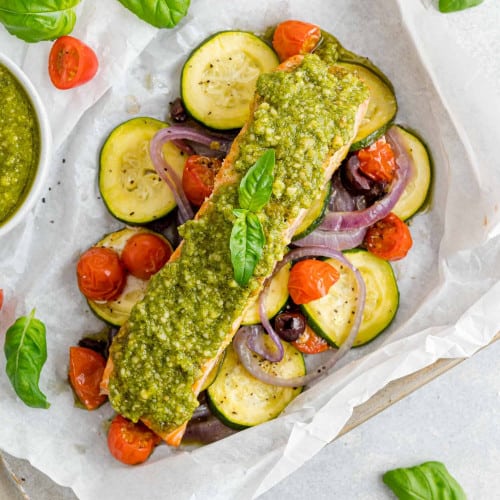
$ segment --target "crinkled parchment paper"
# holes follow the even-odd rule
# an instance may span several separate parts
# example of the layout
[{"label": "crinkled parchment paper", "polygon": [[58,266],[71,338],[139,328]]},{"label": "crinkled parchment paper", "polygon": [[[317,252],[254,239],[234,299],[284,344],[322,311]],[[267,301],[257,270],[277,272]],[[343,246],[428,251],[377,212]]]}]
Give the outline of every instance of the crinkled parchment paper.
[{"label": "crinkled parchment paper", "polygon": [[[101,65],[97,78],[85,86],[63,93],[52,88],[45,70],[50,43],[27,45],[0,30],[0,50],[22,65],[37,86],[48,109],[56,145],[50,177],[43,196],[30,219],[2,239],[0,247],[0,283],[8,297],[0,318],[2,333],[13,318],[34,308],[47,327],[48,359],[40,383],[52,406],[47,411],[27,408],[15,396],[5,375],[0,376],[0,449],[27,459],[57,482],[72,487],[79,498],[252,498],[287,476],[337,435],[355,407],[392,380],[413,372],[443,357],[470,356],[493,337],[500,326],[500,214],[500,181],[490,145],[499,143],[495,111],[500,109],[499,95],[474,61],[467,61],[460,47],[452,46],[443,15],[430,15],[423,3],[392,0],[353,1],[288,0],[241,2],[194,0],[187,18],[174,30],[157,31],[133,16],[116,2],[81,2],[75,33],[96,49]],[[434,160],[433,200],[429,208],[410,222],[415,245],[407,259],[393,265],[400,284],[401,304],[397,319],[388,331],[366,347],[353,350],[340,369],[299,396],[279,419],[237,434],[218,443],[198,449],[158,447],[148,463],[128,468],[115,461],[107,451],[105,426],[113,410],[107,405],[92,413],[75,408],[67,379],[67,351],[85,332],[99,331],[101,324],[90,311],[76,286],[75,267],[79,254],[106,233],[123,226],[106,212],[97,188],[98,153],[105,137],[116,125],[135,116],[167,117],[168,103],[179,94],[179,72],[188,52],[213,31],[238,28],[259,31],[288,17],[313,21],[337,36],[347,48],[371,58],[393,81],[399,101],[398,122],[415,128],[428,143]]]}]

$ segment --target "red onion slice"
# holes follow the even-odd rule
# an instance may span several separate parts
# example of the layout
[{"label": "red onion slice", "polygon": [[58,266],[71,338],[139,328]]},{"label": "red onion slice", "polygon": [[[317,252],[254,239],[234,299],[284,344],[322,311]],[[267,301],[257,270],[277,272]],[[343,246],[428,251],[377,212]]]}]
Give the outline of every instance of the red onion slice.
[{"label": "red onion slice", "polygon": [[339,251],[351,249],[361,245],[362,242],[367,231],[367,228],[360,228],[351,230],[337,231],[329,231],[318,228],[305,237],[293,242],[293,244],[299,247],[310,246],[331,248]]},{"label": "red onion slice", "polygon": [[327,373],[348,351],[352,346],[359,330],[361,324],[366,295],[365,283],[358,270],[345,258],[341,252],[332,249],[313,247],[305,247],[292,250],[287,254],[283,260],[278,263],[275,272],[279,271],[287,262],[305,257],[316,256],[334,258],[341,262],[352,270],[356,279],[358,290],[358,305],[351,329],[346,339],[337,350],[331,349],[332,355],[324,364],[313,372],[304,376],[287,379],[270,374],[263,370],[247,344],[252,331],[246,328],[241,328],[236,334],[233,341],[233,346],[241,362],[250,374],[262,381],[271,385],[287,387],[300,387],[308,384]]},{"label": "red onion slice", "polygon": [[395,178],[391,185],[389,192],[383,197],[365,209],[353,211],[339,211],[327,213],[324,220],[319,227],[324,230],[333,230],[335,231],[356,229],[368,226],[385,217],[394,207],[404,191],[410,178],[412,166],[411,161],[405,150],[400,144],[400,135],[396,128],[391,127],[385,136],[395,154],[395,160],[398,167]]}]

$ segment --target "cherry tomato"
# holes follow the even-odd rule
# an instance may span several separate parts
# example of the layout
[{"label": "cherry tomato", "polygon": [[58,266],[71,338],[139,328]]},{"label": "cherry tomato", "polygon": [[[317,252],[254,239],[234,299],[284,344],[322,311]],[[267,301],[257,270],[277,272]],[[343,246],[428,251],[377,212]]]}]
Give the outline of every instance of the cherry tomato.
[{"label": "cherry tomato", "polygon": [[172,247],[165,240],[154,234],[148,233],[139,233],[129,238],[121,254],[122,261],[127,270],[135,277],[145,280],[149,279],[152,275],[159,271],[168,260],[172,252]]},{"label": "cherry tomato", "polygon": [[328,343],[323,338],[318,335],[307,325],[304,331],[297,340],[292,342],[293,346],[300,351],[306,354],[317,354],[326,351],[329,347]]},{"label": "cherry tomato", "polygon": [[126,273],[123,265],[118,255],[114,250],[103,247],[92,247],[81,256],[77,265],[77,273],[78,285],[82,293],[90,300],[103,301],[113,300],[119,296],[125,286],[126,278]]},{"label": "cherry tomato", "polygon": [[383,137],[368,147],[360,150],[356,153],[360,163],[359,168],[364,174],[375,181],[384,182],[391,182],[394,178],[397,168],[393,151],[390,145],[386,141]]},{"label": "cherry tomato", "polygon": [[187,160],[183,171],[182,184],[184,191],[189,201],[199,207],[207,197],[212,193],[214,185],[214,179],[222,164],[220,159],[197,155],[190,155]]},{"label": "cherry tomato", "polygon": [[279,24],[276,28],[273,36],[272,45],[279,57],[280,61],[283,61],[294,55],[309,53],[316,47],[321,37],[321,31],[318,26],[300,21],[293,20],[289,20]]},{"label": "cherry tomato", "polygon": [[292,299],[296,304],[304,304],[320,298],[327,294],[330,288],[339,279],[339,272],[333,267],[326,262],[320,260],[310,259],[306,259],[297,263],[292,267],[289,278],[288,287],[289,292]]},{"label": "cherry tomato", "polygon": [[81,402],[88,410],[92,410],[103,404],[106,400],[107,396],[100,394],[100,384],[106,364],[105,358],[100,354],[88,348],[74,346],[70,347],[69,364],[69,376],[70,382],[78,398]]},{"label": "cherry tomato", "polygon": [[0,289],[0,310],[2,309],[3,305],[4,298],[4,294],[3,289]]},{"label": "cherry tomato", "polygon": [[48,65],[50,78],[55,87],[59,89],[69,89],[84,84],[93,78],[97,71],[98,67],[98,63],[97,56],[91,48],[79,40],[70,36],[62,36],[54,42],[49,55],[49,63]]},{"label": "cherry tomato", "polygon": [[412,238],[408,226],[397,216],[393,212],[386,216],[386,217],[372,225],[368,230],[364,239],[364,245],[366,249],[376,256],[386,260],[399,260],[406,256],[412,245]]},{"label": "cherry tomato", "polygon": [[129,465],[134,465],[144,462],[151,454],[155,446],[161,440],[141,422],[135,423],[118,414],[112,421],[108,434],[108,447],[113,457],[122,462]]}]

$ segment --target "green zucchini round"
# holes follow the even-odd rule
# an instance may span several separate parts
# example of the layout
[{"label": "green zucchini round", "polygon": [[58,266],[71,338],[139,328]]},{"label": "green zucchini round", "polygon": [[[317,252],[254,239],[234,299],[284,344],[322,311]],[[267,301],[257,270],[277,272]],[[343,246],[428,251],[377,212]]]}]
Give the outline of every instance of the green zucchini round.
[{"label": "green zucchini round", "polygon": [[223,130],[241,128],[248,119],[250,112],[250,105],[253,100],[257,78],[262,73],[272,71],[279,63],[278,57],[269,45],[253,33],[242,31],[222,31],[208,38],[193,51],[183,66],[181,77],[181,96],[187,111],[194,118],[209,128]]},{"label": "green zucchini round", "polygon": [[403,220],[407,220],[424,207],[429,197],[430,189],[432,179],[432,163],[428,148],[416,134],[405,129],[400,126],[396,126],[401,138],[401,142],[413,164],[414,170],[407,186],[392,211]]},{"label": "green zucchini round", "polygon": [[396,97],[391,87],[374,72],[369,68],[359,64],[351,63],[339,62],[338,65],[349,71],[355,72],[361,78],[370,90],[370,97],[367,111],[350,148],[351,151],[356,151],[368,146],[384,134],[395,118],[397,111],[397,102]]},{"label": "green zucchini round", "polygon": [[[126,284],[120,296],[114,300],[110,301],[95,301],[86,299],[92,311],[101,319],[114,326],[121,326],[125,323],[129,316],[132,308],[136,303],[144,297],[149,280],[142,280],[130,274],[127,274]],[[140,233],[150,233],[154,234],[162,239],[171,247],[170,242],[161,235],[147,229],[139,227],[128,227],[108,234],[95,245],[96,246],[109,248],[115,250],[120,256],[127,241],[134,235]]]},{"label": "green zucchini round", "polygon": [[[208,402],[213,413],[225,424],[236,429],[242,429],[260,424],[277,417],[302,390],[302,387],[293,388],[273,386],[260,381],[247,372],[230,344],[215,381],[207,389]],[[283,341],[284,351],[284,356],[281,362],[273,363],[262,359],[261,367],[266,371],[285,378],[290,378],[305,375],[306,369],[303,355],[289,343]],[[269,338],[265,340],[271,342]]]},{"label": "green zucchini round", "polygon": [[[176,202],[173,194],[168,186],[157,174],[150,158],[149,147],[150,141],[157,132],[168,125],[161,121],[146,117],[132,119],[117,126],[111,133],[102,147],[100,156],[99,187],[102,198],[110,213],[118,219],[129,224],[144,224],[163,217],[176,207]],[[166,160],[181,178],[185,162],[185,155],[171,143],[167,143],[163,148],[163,153]]]},{"label": "green zucchini round", "polygon": [[[375,256],[367,251],[359,249],[345,252],[345,256],[359,271],[365,283],[366,289],[366,300],[360,328],[353,345],[358,346],[364,345],[380,334],[392,321],[397,311],[399,303],[399,292],[396,279],[390,263]],[[340,278],[330,289],[328,294],[320,299],[301,305],[303,311],[312,329],[334,347],[340,346],[347,336],[351,328],[352,321],[357,305],[357,288],[356,281],[353,271],[334,259],[325,260],[340,272]]]}]

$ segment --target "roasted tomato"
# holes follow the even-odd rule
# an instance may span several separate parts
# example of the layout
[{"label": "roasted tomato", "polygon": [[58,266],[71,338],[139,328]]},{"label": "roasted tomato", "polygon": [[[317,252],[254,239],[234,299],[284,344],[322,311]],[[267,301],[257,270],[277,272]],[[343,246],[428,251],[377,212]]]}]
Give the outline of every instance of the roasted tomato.
[{"label": "roasted tomato", "polygon": [[76,38],[69,36],[63,36],[56,40],[53,45],[50,52],[48,65],[50,78],[55,87],[59,89],[69,89],[84,84],[93,78],[97,71],[98,67],[98,60],[96,55],[91,48]]},{"label": "roasted tomato", "polygon": [[100,384],[106,363],[105,358],[100,354],[88,348],[74,346],[70,347],[69,364],[69,380],[79,400],[89,411],[97,408],[107,400],[107,396],[100,394]]},{"label": "roasted tomato", "polygon": [[309,53],[316,47],[321,37],[321,31],[318,26],[300,21],[293,20],[288,20],[277,25],[273,36],[272,45],[279,57],[280,61],[283,61],[294,55]]},{"label": "roasted tomato", "polygon": [[4,293],[3,289],[0,289],[0,310],[2,309],[3,305],[4,297]]},{"label": "roasted tomato", "polygon": [[88,299],[98,301],[106,301],[113,300],[119,296],[125,286],[126,278],[126,272],[118,254],[112,249],[101,247],[92,247],[83,254],[80,258],[77,265],[77,277],[79,289]]},{"label": "roasted tomato", "polygon": [[393,212],[386,216],[386,217],[372,225],[368,230],[364,239],[364,245],[366,249],[376,256],[386,260],[392,261],[401,259],[405,257],[412,245],[412,238],[408,226],[397,216]]},{"label": "roasted tomato", "polygon": [[394,153],[390,145],[386,142],[385,138],[381,138],[370,146],[357,152],[357,156],[359,160],[360,164],[359,168],[366,176],[375,181],[380,182],[391,182],[394,178],[397,168]]},{"label": "roasted tomato", "polygon": [[299,336],[297,340],[293,341],[292,344],[295,348],[302,352],[306,354],[317,354],[326,351],[329,347],[328,343],[324,339],[318,335],[307,325],[303,333]]},{"label": "roasted tomato", "polygon": [[207,197],[212,193],[214,185],[214,179],[222,164],[220,159],[197,155],[190,155],[187,160],[183,171],[182,184],[184,191],[189,201],[199,207]]},{"label": "roasted tomato", "polygon": [[127,270],[135,277],[145,280],[149,279],[152,275],[159,271],[168,260],[172,252],[172,248],[167,241],[156,235],[149,233],[139,233],[132,236],[126,243],[121,255],[122,261]]},{"label": "roasted tomato", "polygon": [[308,259],[297,262],[292,268],[289,277],[288,288],[292,300],[297,304],[304,304],[320,298],[327,294],[330,288],[339,279],[339,272],[333,267],[324,261],[312,259]]},{"label": "roasted tomato", "polygon": [[140,422],[134,423],[118,414],[112,421],[108,434],[108,446],[111,453],[117,460],[129,465],[135,465],[144,462],[151,454],[154,448],[160,441],[159,437]]}]

